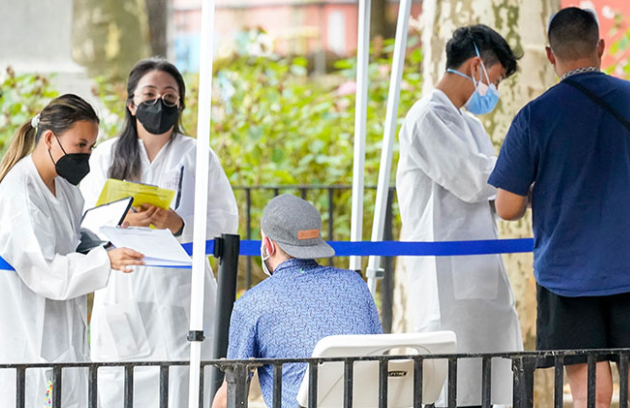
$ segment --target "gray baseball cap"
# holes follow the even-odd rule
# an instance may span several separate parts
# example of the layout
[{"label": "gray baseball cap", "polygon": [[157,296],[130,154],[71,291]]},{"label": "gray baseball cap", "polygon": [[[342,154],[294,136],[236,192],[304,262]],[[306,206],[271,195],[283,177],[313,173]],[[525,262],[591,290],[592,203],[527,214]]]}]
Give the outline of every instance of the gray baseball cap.
[{"label": "gray baseball cap", "polygon": [[283,194],[271,199],[264,210],[261,222],[261,229],[265,235],[278,244],[291,257],[299,259],[314,259],[335,256],[335,250],[321,238],[321,218],[319,213],[313,205],[298,197],[290,194]]}]

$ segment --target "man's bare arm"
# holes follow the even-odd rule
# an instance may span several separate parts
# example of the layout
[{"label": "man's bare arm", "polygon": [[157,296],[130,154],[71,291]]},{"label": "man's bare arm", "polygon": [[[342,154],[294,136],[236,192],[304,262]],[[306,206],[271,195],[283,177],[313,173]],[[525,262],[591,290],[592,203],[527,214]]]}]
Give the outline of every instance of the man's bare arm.
[{"label": "man's bare arm", "polygon": [[495,202],[496,212],[502,219],[509,220],[516,220],[521,218],[526,212],[528,201],[529,201],[527,196],[521,196],[499,188],[497,194]]}]

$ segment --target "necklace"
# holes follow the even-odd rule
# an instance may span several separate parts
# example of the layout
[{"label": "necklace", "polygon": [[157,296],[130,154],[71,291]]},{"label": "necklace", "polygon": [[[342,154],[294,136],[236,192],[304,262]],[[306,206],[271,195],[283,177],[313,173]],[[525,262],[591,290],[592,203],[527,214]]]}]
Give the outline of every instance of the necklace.
[{"label": "necklace", "polygon": [[591,67],[585,67],[579,68],[566,72],[560,79],[561,81],[571,76],[578,74],[589,72],[597,72],[601,71],[598,68],[590,66]]}]

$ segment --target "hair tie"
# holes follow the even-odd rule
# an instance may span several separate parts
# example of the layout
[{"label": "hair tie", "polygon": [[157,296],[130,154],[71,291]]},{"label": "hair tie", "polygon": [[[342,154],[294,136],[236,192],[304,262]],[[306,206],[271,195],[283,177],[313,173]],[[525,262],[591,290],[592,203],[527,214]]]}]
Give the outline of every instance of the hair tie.
[{"label": "hair tie", "polygon": [[31,122],[31,126],[36,129],[38,127],[40,119],[40,114],[37,114],[36,116],[32,118]]}]

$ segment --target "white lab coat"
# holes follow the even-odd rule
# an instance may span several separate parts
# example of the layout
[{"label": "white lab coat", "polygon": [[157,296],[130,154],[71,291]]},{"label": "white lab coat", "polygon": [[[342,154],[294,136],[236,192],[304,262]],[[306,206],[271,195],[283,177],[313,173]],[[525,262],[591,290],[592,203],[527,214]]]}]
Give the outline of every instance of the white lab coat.
[{"label": "white lab coat", "polygon": [[[79,242],[81,213],[83,208],[83,201],[79,189],[60,177],[55,178],[56,196],[46,187],[29,155],[15,165],[0,184],[0,254],[16,271],[0,271],[0,363],[28,363],[83,362],[89,359],[87,339],[87,303],[86,294],[106,286],[110,275],[110,263],[106,252],[101,246],[85,255],[74,252]],[[87,399],[87,372],[83,369],[68,369],[62,371],[62,407],[67,408],[85,407]],[[52,376],[52,369],[26,370],[26,408],[46,406],[47,393]],[[15,371],[0,370],[0,407],[15,407]]]},{"label": "white lab coat", "polygon": [[[443,92],[436,89],[414,104],[406,117],[400,133],[400,158],[397,171],[396,184],[402,222],[401,241],[447,241],[496,239],[498,235],[494,216],[489,203],[497,191],[486,182],[496,162],[494,147],[479,120],[457,109]],[[440,330],[453,330],[457,335],[458,353],[488,352],[506,352],[522,350],[522,339],[510,284],[500,255],[429,257],[403,257],[402,261],[408,277],[408,310],[413,316],[414,330],[421,332]],[[481,361],[468,359],[458,361],[458,406],[481,405]],[[509,361],[495,360],[493,364],[492,379],[492,403],[497,404],[511,404],[512,379]]]},{"label": "white lab coat", "polygon": [[[95,293],[94,305],[91,324],[91,355],[93,361],[160,361],[189,359],[189,343],[186,338],[190,322],[191,269],[136,267],[134,273],[127,275],[119,274],[113,275],[108,287]],[[181,192],[180,204],[176,208],[176,197],[171,206],[185,222],[183,233],[178,239],[183,243],[193,241],[196,139],[176,134],[150,163],[142,141],[138,140],[142,165],[141,182]],[[238,212],[233,191],[215,153],[209,148],[208,201],[207,234],[209,240],[223,233],[237,233]],[[99,144],[90,158],[91,172],[80,185],[86,200],[86,208],[94,206],[103,187],[111,164],[116,138]],[[158,407],[159,387],[159,368],[135,369],[134,380],[135,385],[134,398],[135,406]],[[123,394],[124,372],[119,370],[99,370],[99,400],[103,408],[120,407]],[[204,333],[206,338],[202,346],[202,359],[209,359],[211,355],[214,327],[214,311],[216,295],[216,282],[208,263],[205,280],[204,315]],[[185,407],[188,402],[188,367],[173,367],[170,372],[169,407]],[[206,381],[204,396],[209,397],[209,381]],[[183,167],[183,177],[180,182]]]}]

